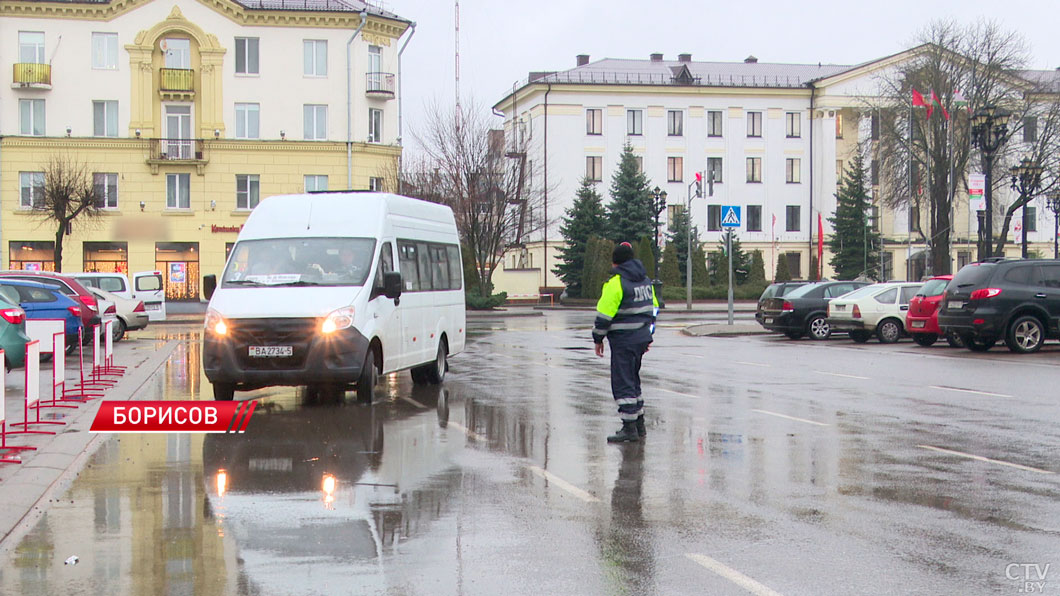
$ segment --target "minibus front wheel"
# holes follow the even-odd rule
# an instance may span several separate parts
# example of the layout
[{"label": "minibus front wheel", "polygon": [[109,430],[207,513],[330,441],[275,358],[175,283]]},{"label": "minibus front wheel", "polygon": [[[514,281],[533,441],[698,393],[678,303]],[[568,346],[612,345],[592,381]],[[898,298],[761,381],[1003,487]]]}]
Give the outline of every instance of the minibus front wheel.
[{"label": "minibus front wheel", "polygon": [[363,366],[356,386],[357,402],[364,404],[370,404],[374,401],[375,393],[375,388],[378,381],[378,373],[376,353],[376,347],[373,345],[368,348]]}]

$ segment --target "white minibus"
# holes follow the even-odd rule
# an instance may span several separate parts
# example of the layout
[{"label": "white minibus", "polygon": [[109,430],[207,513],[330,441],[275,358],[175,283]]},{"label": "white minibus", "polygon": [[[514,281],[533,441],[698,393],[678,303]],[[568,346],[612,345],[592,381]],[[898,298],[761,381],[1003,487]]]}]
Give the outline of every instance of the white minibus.
[{"label": "white minibus", "polygon": [[204,332],[203,366],[217,400],[233,400],[234,391],[277,385],[306,386],[314,393],[336,395],[355,385],[359,402],[372,402],[378,375],[409,369],[416,384],[441,383],[448,368],[448,357],[463,350],[465,342],[465,309],[459,240],[452,211],[445,206],[386,193],[326,192],[269,197],[256,206],[241,230],[220,279],[212,275],[203,278],[204,295],[209,299]]}]

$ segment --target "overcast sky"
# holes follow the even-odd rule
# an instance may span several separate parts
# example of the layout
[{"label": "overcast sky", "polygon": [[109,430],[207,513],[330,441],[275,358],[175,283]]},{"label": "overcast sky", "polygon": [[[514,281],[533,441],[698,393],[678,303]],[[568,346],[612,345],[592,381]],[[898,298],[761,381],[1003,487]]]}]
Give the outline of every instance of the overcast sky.
[{"label": "overcast sky", "polygon": [[[650,53],[661,52],[670,61],[679,53],[692,53],[693,60],[740,61],[752,54],[762,62],[856,64],[898,52],[915,44],[917,32],[934,18],[952,18],[964,23],[986,18],[1023,33],[1032,53],[1032,69],[1060,67],[1060,29],[1057,25],[1058,3],[1054,0],[811,0],[807,2],[764,0],[753,2],[698,0],[546,0],[515,2],[508,0],[461,0],[460,7],[461,97],[487,110],[532,70],[561,70],[574,67],[576,54],[589,54],[592,60],[604,58],[647,58]],[[423,109],[432,101],[451,107],[454,101],[454,0],[387,0],[382,6],[417,23],[416,33],[406,51],[403,62],[405,145],[414,149],[413,131],[423,125]]]}]

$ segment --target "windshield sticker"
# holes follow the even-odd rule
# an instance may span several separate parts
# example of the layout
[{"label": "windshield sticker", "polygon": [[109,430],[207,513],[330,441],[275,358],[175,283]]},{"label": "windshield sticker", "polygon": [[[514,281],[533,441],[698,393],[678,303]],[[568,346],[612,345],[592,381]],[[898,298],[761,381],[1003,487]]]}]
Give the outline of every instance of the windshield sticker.
[{"label": "windshield sticker", "polygon": [[249,275],[244,278],[248,281],[266,285],[270,285],[291,284],[300,281],[302,276],[299,274],[271,274],[267,275]]}]

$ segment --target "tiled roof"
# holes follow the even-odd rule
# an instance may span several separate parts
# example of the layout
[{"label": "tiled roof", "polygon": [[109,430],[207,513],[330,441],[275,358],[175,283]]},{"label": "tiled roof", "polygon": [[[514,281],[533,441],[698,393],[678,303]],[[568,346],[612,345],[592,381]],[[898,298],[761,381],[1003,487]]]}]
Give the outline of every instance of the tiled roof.
[{"label": "tiled roof", "polygon": [[[814,80],[834,75],[852,68],[846,65],[761,63],[757,62],[695,62],[635,60],[621,59],[604,59],[565,71],[536,74],[530,82],[584,84],[663,85],[683,84],[709,86],[746,87],[799,88]],[[686,66],[688,78],[682,77]]]},{"label": "tiled roof", "polygon": [[[361,0],[232,0],[236,3],[248,9],[255,10],[278,10],[340,12],[358,13],[366,10],[370,14],[396,20],[407,21],[397,15],[381,8],[372,3]],[[26,0],[32,2],[48,2],[82,4],[108,4],[112,0]]]}]

